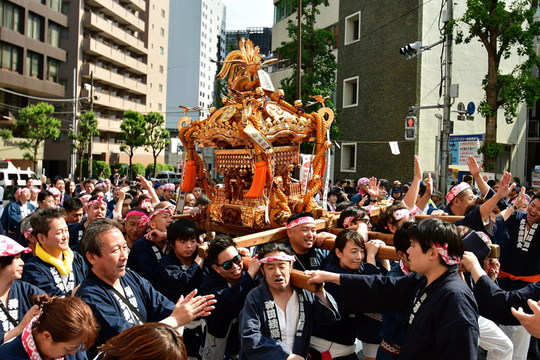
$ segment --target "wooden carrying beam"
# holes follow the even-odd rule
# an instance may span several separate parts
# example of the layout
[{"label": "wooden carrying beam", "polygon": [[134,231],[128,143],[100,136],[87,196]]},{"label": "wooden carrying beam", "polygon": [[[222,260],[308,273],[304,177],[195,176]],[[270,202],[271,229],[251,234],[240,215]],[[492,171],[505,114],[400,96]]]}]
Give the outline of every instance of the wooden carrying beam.
[{"label": "wooden carrying beam", "polygon": [[[388,245],[393,245],[393,234],[390,234],[378,232],[368,231],[368,238],[369,240],[376,239],[382,240]],[[337,235],[345,229],[339,228],[333,228],[328,230],[331,234]]]},{"label": "wooden carrying beam", "polygon": [[418,221],[430,218],[440,218],[440,219],[448,222],[453,223],[464,218],[464,216],[446,215],[442,216],[422,215],[416,215],[415,218]]}]

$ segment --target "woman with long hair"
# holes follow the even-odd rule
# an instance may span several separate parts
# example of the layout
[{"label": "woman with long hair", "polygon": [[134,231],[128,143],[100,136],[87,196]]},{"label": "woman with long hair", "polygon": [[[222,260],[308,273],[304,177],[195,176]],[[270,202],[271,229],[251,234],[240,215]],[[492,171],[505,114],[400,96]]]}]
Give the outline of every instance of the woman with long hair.
[{"label": "woman with long hair", "polygon": [[32,299],[38,306],[40,314],[31,319],[22,332],[22,334],[13,340],[0,346],[0,354],[4,360],[26,359],[37,360],[55,360],[67,358],[73,358],[69,354],[75,354],[92,346],[97,334],[97,323],[89,306],[82,299],[75,297],[60,298],[42,294],[33,296]]}]

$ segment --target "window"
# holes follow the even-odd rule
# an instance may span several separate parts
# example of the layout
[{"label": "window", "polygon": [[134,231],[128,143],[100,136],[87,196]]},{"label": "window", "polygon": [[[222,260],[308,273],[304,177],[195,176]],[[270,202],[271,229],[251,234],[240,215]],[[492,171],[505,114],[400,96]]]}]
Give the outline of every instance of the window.
[{"label": "window", "polygon": [[162,111],[162,104],[160,103],[158,103],[158,111]]},{"label": "window", "polygon": [[164,18],[165,18],[165,10],[163,9],[161,9],[161,17]]},{"label": "window", "polygon": [[496,167],[498,171],[510,171],[511,167],[512,149],[512,145],[506,145],[505,143],[503,153],[499,156],[497,158],[497,162]]},{"label": "window", "polygon": [[43,79],[43,56],[28,50],[26,60],[26,75],[29,76],[41,79]]},{"label": "window", "polygon": [[160,83],[158,87],[159,91],[159,92],[163,92],[163,85],[161,84]]},{"label": "window", "polygon": [[343,83],[343,108],[349,107],[356,106],[358,105],[358,89],[359,77],[348,78],[350,79],[345,79]]},{"label": "window", "polygon": [[280,0],[280,1],[274,3],[275,16],[274,23],[276,23],[292,14],[292,13],[296,11],[296,6],[297,0]]},{"label": "window", "polygon": [[351,15],[345,18],[345,45],[355,42],[360,40],[360,12]]},{"label": "window", "polygon": [[50,0],[49,3],[49,5],[54,11],[61,12],[62,1],[60,0]]},{"label": "window", "polygon": [[61,26],[51,21],[49,21],[48,34],[48,43],[53,46],[59,48],[60,46],[60,42]]},{"label": "window", "polygon": [[27,36],[33,39],[41,41],[44,41],[43,33],[44,25],[44,18],[38,15],[31,12],[29,12],[28,17],[28,23]]},{"label": "window", "polygon": [[164,71],[164,68],[161,64],[159,67],[159,71],[162,75]]},{"label": "window", "polygon": [[2,70],[7,70],[17,72],[22,75],[22,48],[5,43],[0,43],[1,53],[0,51],[1,62],[1,66]]},{"label": "window", "polygon": [[23,20],[24,13],[24,9],[9,2],[5,1],[0,1],[0,25],[3,27],[23,34],[24,30],[24,18]]},{"label": "window", "polygon": [[57,83],[59,82],[58,75],[58,71],[60,63],[58,60],[54,59],[48,59],[47,70],[47,80],[53,82]]},{"label": "window", "polygon": [[163,38],[165,34],[165,32],[164,28],[160,28],[160,34]]},{"label": "window", "polygon": [[357,145],[356,143],[342,143],[341,148],[341,172],[356,172]]},{"label": "window", "polygon": [[164,55],[164,48],[160,46],[160,55]]}]

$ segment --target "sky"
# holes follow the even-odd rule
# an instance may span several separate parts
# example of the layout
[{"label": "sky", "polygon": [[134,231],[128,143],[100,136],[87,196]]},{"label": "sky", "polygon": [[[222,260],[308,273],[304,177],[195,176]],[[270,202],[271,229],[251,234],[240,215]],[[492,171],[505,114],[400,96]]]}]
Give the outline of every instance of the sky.
[{"label": "sky", "polygon": [[273,23],[273,15],[274,13],[273,0],[223,0],[226,7],[226,30],[240,30],[249,27],[272,27]]}]

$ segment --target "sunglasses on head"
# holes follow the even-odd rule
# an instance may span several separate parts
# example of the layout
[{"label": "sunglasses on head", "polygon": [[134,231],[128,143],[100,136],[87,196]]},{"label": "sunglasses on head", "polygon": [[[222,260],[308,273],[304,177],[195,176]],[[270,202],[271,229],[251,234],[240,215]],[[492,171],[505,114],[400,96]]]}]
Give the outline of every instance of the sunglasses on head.
[{"label": "sunglasses on head", "polygon": [[216,264],[219,266],[223,267],[224,270],[229,270],[232,268],[233,264],[233,263],[239,265],[242,261],[242,256],[239,254],[238,254],[231,259],[224,262],[222,263],[224,264]]}]

